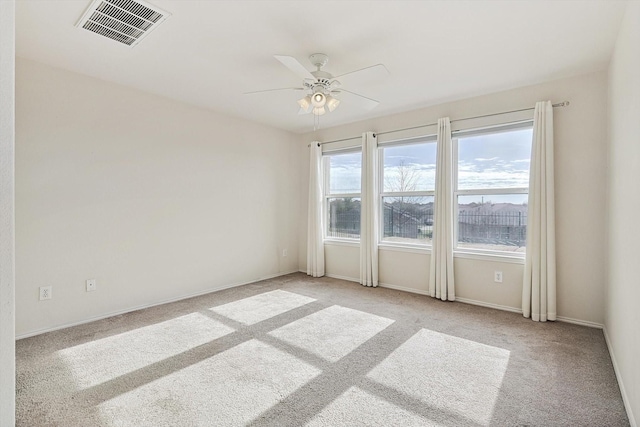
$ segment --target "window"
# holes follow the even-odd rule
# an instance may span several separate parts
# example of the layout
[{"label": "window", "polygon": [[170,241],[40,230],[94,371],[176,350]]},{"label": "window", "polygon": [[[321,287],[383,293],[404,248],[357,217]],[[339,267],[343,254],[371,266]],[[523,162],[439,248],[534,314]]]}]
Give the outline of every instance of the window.
[{"label": "window", "polygon": [[454,198],[457,205],[454,211],[457,225],[456,230],[457,249],[479,251],[524,252],[526,247],[526,233],[528,206],[529,169],[532,139],[532,124],[526,123],[487,130],[463,132],[454,135],[454,146],[457,171]]},{"label": "window", "polygon": [[325,187],[326,238],[351,239],[360,239],[361,187],[361,166],[362,158],[360,150],[356,151],[328,154],[324,155]]},{"label": "window", "polygon": [[380,205],[381,209],[381,241],[386,242],[397,243],[430,244],[432,239],[433,217],[433,208],[435,184],[436,145],[434,138],[425,139],[386,146],[380,149],[381,177],[380,181],[381,193]]}]

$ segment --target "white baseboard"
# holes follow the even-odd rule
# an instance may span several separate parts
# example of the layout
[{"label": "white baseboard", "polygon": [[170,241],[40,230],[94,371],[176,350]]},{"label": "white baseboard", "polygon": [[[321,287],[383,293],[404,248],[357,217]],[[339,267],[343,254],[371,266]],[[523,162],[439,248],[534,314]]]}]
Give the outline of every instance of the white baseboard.
[{"label": "white baseboard", "polygon": [[[481,301],[458,297],[456,297],[456,301],[458,301],[469,304],[492,308],[510,312],[518,313],[522,314],[522,309],[514,307],[501,305],[497,304],[489,303]],[[599,323],[577,319],[561,316],[557,316],[555,320],[566,323],[570,323],[593,328],[599,329],[603,329],[603,325]]]},{"label": "white baseboard", "polygon": [[497,304],[480,301],[461,297],[455,296],[455,300],[463,303],[490,308],[511,312],[518,313],[522,313],[521,309],[514,307]]},{"label": "white baseboard", "polygon": [[411,288],[400,286],[384,283],[379,283],[380,287],[392,289],[406,292],[418,294],[423,295],[429,295],[428,291],[424,290],[420,290],[413,288]]},{"label": "white baseboard", "polygon": [[345,276],[330,274],[325,274],[326,277],[328,277],[342,280],[354,282],[359,283],[359,278],[353,278]]},{"label": "white baseboard", "polygon": [[[522,309],[520,308],[502,305],[481,301],[456,296],[455,300],[463,303],[517,313],[522,313]],[[557,316],[557,321],[585,326],[598,329],[603,329],[603,325],[599,323],[561,316]],[[411,288],[385,283],[379,283],[380,287],[392,289],[401,291],[423,295],[429,295],[428,291]],[[350,277],[332,274],[328,274],[325,276],[348,281],[359,282],[359,280]]]},{"label": "white baseboard", "polygon": [[605,339],[606,344],[608,349],[616,377],[620,390],[623,401],[630,424],[631,427],[637,427],[637,426],[628,396],[625,389],[623,380],[620,372],[618,366],[613,347],[612,346],[606,326],[603,326],[603,331]]},{"label": "white baseboard", "polygon": [[577,319],[561,316],[557,316],[557,320],[562,322],[575,324],[589,327],[599,329],[603,329],[604,325],[596,322],[588,321]]},{"label": "white baseboard", "polygon": [[[507,306],[456,296],[455,300],[463,303],[517,313],[522,313],[522,308]],[[561,316],[557,316],[557,321],[585,326],[598,329],[603,329],[604,325],[596,322],[577,319]],[[392,289],[401,291],[423,295],[429,295],[428,291],[411,288],[385,283],[379,283],[380,287]],[[359,279],[350,277],[332,274],[326,274],[327,277],[355,282],[359,282]],[[304,273],[306,271],[299,270]]]},{"label": "white baseboard", "polygon": [[178,301],[203,295],[210,293],[257,282],[274,278],[297,272],[297,270],[290,270],[292,271],[278,273],[266,276],[253,280],[211,288],[193,293],[187,294],[148,304],[141,305],[103,314],[78,321],[58,325],[24,333],[16,336],[16,340],[30,337],[53,331],[59,330],[92,322],[103,319],[128,313],[135,311]]}]

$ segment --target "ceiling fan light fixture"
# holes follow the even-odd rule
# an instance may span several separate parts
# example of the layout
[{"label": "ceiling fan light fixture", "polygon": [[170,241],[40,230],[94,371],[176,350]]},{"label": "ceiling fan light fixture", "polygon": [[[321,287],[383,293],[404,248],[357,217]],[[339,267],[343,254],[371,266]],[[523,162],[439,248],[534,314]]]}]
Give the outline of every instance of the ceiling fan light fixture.
[{"label": "ceiling fan light fixture", "polygon": [[329,95],[325,98],[327,98],[326,107],[328,108],[329,112],[333,112],[339,105],[340,104],[340,100],[330,95]]},{"label": "ceiling fan light fixture", "polygon": [[[301,87],[293,87],[278,89],[271,89],[249,92],[245,94],[270,92],[287,90],[302,91],[303,97],[297,100],[297,104],[301,107],[297,114],[303,115],[312,113],[315,131],[320,128],[320,116],[333,112],[342,102],[337,98],[347,91],[350,98],[358,101],[362,108],[369,110],[380,104],[376,100],[345,89],[340,89],[342,83],[337,79],[348,75],[350,80],[356,75],[371,74],[371,72],[388,74],[389,72],[383,64],[377,64],[342,74],[335,77],[322,69],[328,63],[328,55],[317,53],[309,56],[310,62],[318,68],[312,73],[294,57],[282,55],[274,55],[275,59],[302,79]],[[96,2],[113,2],[117,3],[143,1],[145,0],[92,0]]]},{"label": "ceiling fan light fixture", "polygon": [[312,96],[311,100],[311,104],[316,108],[324,107],[325,103],[326,105],[327,98],[324,93],[320,92],[315,92]]},{"label": "ceiling fan light fixture", "polygon": [[302,109],[306,112],[309,112],[310,106],[311,108],[311,103],[312,101],[310,96],[308,95],[298,100],[297,102],[301,108]]}]

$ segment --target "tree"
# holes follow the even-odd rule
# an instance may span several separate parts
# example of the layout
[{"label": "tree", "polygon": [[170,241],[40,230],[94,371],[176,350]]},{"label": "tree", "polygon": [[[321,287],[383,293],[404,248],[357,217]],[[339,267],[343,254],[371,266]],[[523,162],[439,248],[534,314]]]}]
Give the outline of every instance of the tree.
[{"label": "tree", "polygon": [[[420,222],[420,218],[424,216],[423,207],[420,203],[420,197],[414,196],[396,196],[391,203],[387,203],[385,207],[389,214],[388,219],[385,223],[385,234],[397,237],[417,237],[421,231],[418,227]],[[385,175],[385,191],[402,193],[416,191],[418,188],[418,183],[420,176],[418,169],[412,165],[407,165],[403,159],[396,168],[396,173],[392,175]]]},{"label": "tree", "polygon": [[385,176],[385,187],[389,189],[392,192],[403,192],[416,191],[419,177],[419,171],[413,166],[407,165],[404,160],[401,160],[399,164],[396,168],[398,173],[390,176]]}]

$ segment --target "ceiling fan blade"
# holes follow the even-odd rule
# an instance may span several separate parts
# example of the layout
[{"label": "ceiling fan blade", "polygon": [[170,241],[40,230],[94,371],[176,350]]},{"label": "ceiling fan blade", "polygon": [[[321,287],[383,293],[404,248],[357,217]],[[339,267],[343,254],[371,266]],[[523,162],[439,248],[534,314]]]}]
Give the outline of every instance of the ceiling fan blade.
[{"label": "ceiling fan blade", "polygon": [[388,70],[383,64],[377,64],[371,66],[345,73],[334,77],[334,79],[347,80],[351,80],[353,77],[359,81],[372,79],[377,79],[385,77],[390,74]]},{"label": "ceiling fan blade", "polygon": [[305,90],[305,88],[300,88],[297,87],[293,88],[282,88],[272,89],[253,91],[243,93],[244,95],[251,94],[279,91],[292,90],[296,91],[301,90]]},{"label": "ceiling fan blade", "polygon": [[[379,105],[379,101],[367,97],[345,89],[341,89],[334,92],[337,94],[341,94],[343,93],[350,94],[346,96],[349,97],[353,100],[357,102],[361,107],[367,110],[371,110]],[[344,99],[343,95],[340,99]],[[345,102],[346,105],[349,101]]]},{"label": "ceiling fan blade", "polygon": [[274,55],[274,57],[290,70],[303,79],[311,79],[315,81],[315,77],[311,73],[311,72],[304,67],[298,60],[290,56]]}]

